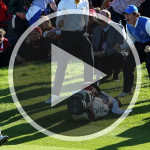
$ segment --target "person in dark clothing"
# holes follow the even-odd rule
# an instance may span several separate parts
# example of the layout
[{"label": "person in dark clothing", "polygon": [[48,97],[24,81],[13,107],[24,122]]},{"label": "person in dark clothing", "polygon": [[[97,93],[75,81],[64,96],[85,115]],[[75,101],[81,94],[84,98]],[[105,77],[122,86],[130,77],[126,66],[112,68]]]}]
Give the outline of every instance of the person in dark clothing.
[{"label": "person in dark clothing", "polygon": [[8,13],[7,6],[5,4],[2,0],[0,0],[0,28],[3,28],[6,32],[7,27]]},{"label": "person in dark clothing", "polygon": [[48,56],[48,51],[45,47],[44,49],[44,39],[42,39],[42,29],[41,31],[40,27],[36,27],[28,36],[21,46],[18,52],[16,59],[18,63],[21,63],[33,61],[37,61],[46,59]]},{"label": "person in dark clothing", "polygon": [[89,9],[89,19],[87,31],[88,34],[91,35],[93,34],[93,29],[99,25],[99,24],[96,17],[97,17],[97,15],[94,9]]},{"label": "person in dark clothing", "polygon": [[9,10],[12,14],[16,15],[15,22],[15,28],[14,28],[18,39],[19,37],[20,39],[20,37],[29,26],[28,21],[27,21],[25,16],[26,10],[26,2],[27,0],[26,1],[22,0],[11,0],[9,3]]},{"label": "person in dark clothing", "polygon": [[142,16],[145,16],[150,18],[150,0],[145,0],[144,4],[143,2],[141,6],[141,11],[140,12]]},{"label": "person in dark clothing", "polygon": [[[106,10],[102,10],[101,12],[100,10],[100,14],[108,18],[107,22],[106,22],[102,20],[99,21],[99,26],[98,26],[95,28],[94,28],[92,40],[92,44],[94,52],[94,61],[95,67],[99,70],[100,70],[106,74],[107,74],[108,77],[111,76],[111,75],[114,69],[113,79],[115,80],[119,80],[119,75],[122,65],[124,59],[124,55],[125,56],[123,52],[117,52],[114,48],[115,44],[118,43],[123,44],[126,36],[125,31],[122,25],[115,23],[117,26],[122,28],[122,33],[120,33],[115,29],[111,23],[109,24],[111,17],[111,16],[110,12]],[[98,75],[97,78],[99,78]]]}]

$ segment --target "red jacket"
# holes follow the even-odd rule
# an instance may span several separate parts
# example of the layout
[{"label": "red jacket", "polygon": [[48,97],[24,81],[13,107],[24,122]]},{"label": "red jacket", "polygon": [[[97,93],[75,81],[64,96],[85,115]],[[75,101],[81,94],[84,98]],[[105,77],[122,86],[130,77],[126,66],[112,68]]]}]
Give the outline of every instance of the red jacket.
[{"label": "red jacket", "polygon": [[6,26],[7,24],[8,16],[7,15],[7,11],[8,13],[7,6],[2,2],[4,1],[0,0],[0,26]]},{"label": "red jacket", "polygon": [[1,42],[0,44],[0,51],[3,51],[9,48],[10,44],[10,43],[5,37],[3,41],[3,47]]}]

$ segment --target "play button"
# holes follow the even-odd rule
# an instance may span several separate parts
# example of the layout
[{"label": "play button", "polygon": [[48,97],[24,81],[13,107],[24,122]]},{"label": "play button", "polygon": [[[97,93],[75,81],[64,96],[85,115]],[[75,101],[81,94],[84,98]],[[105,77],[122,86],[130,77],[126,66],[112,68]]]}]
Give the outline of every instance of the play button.
[{"label": "play button", "polygon": [[[73,79],[70,79],[76,81],[72,84],[71,85],[71,89],[70,93],[66,96],[63,96],[59,98],[61,99],[56,99],[53,95],[55,89],[52,86],[51,91],[51,95],[52,93],[51,99],[52,99],[51,103],[51,107],[52,107],[68,98],[68,97],[72,96],[72,95],[75,91],[79,91],[85,88],[91,84],[96,82],[105,77],[106,75],[106,74],[100,71],[86,63],[74,56],[70,54],[64,50],[58,47],[53,44],[51,46],[52,50],[51,51],[51,61],[52,59],[51,66],[52,75],[51,78],[51,83],[54,83],[55,76],[56,70],[54,72],[53,69],[56,65],[55,62],[57,62],[61,61],[61,63],[65,63],[66,61],[66,59],[68,59],[67,68],[71,68],[73,67],[73,63],[80,63],[84,64],[84,65],[89,72],[91,71],[96,74],[96,78],[94,80],[92,79],[90,80],[94,82],[88,82],[85,84],[84,85],[83,79],[84,80],[83,76],[82,75],[84,73],[84,69],[83,71],[82,67],[78,67],[78,72],[81,74],[80,80],[79,77],[78,79],[78,74],[74,75],[70,73],[72,72],[70,71],[67,73],[71,75],[68,76]],[[67,93],[68,91],[68,90],[65,85],[69,81],[64,81],[62,88],[61,86],[61,91],[63,91],[63,93]],[[83,82],[81,82],[77,84],[76,79],[77,79],[82,81]],[[60,79],[61,77],[61,71],[58,78],[57,76],[57,79]],[[60,81],[61,83],[61,80],[56,82],[58,85]],[[88,77],[85,78],[90,78],[90,76]],[[86,75],[88,76],[88,74]],[[66,74],[65,75],[66,77]],[[70,86],[69,87],[70,89]]]},{"label": "play button", "polygon": [[[28,63],[21,65],[15,65],[15,58],[21,45],[33,29],[33,25],[32,27],[28,29],[18,41],[16,45],[12,54],[10,63],[9,68],[9,86],[11,93],[13,99],[16,106],[19,111],[29,124],[30,124],[40,132],[44,134],[61,140],[72,141],[79,141],[88,140],[102,136],[113,130],[115,128],[129,115],[124,113],[122,116],[118,116],[111,114],[106,117],[100,119],[93,122],[75,122],[70,114],[67,109],[67,97],[70,97],[75,91],[80,90],[85,87],[80,85],[88,86],[89,83],[85,85],[84,82],[84,71],[83,66],[84,62],[77,58],[69,54],[63,50],[54,45],[52,45],[52,62],[34,62]],[[55,80],[55,76],[58,62],[61,57],[61,53],[70,59],[67,63],[67,68],[65,74],[65,79],[61,88],[60,96],[61,98],[57,101],[52,101],[52,104],[50,105],[45,104],[45,100],[52,94],[55,92],[53,87]],[[115,96],[120,93],[122,89],[123,79],[122,74],[119,82],[112,81],[111,77],[108,79],[101,82],[101,90],[102,90],[112,96]],[[126,98],[121,100],[123,103],[123,109],[132,109],[137,99],[139,93],[141,81],[141,74],[138,71],[137,75],[137,82],[134,96],[130,95]],[[97,81],[105,76],[105,74],[86,64],[87,68],[97,74],[92,83]],[[76,10],[71,10],[66,12],[69,14],[82,14]],[[56,17],[56,14],[49,14],[49,19]],[[45,21],[41,19],[36,25],[39,25]],[[114,24],[114,28],[120,32],[116,24]],[[133,50],[134,55],[137,56],[135,48]],[[138,65],[139,59],[135,61]],[[99,18],[103,16],[97,14]],[[136,69],[140,72],[140,67]],[[88,11],[84,13],[88,15]]]}]

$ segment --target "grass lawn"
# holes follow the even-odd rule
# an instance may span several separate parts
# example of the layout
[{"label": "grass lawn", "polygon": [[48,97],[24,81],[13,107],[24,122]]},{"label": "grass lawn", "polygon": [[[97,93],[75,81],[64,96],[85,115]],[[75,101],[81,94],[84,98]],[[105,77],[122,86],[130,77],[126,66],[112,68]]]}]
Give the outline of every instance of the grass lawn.
[{"label": "grass lawn", "polygon": [[[150,102],[150,82],[148,79],[148,75],[144,64],[142,67],[142,87],[136,104],[131,114],[116,128],[107,134],[101,137],[92,140],[86,141],[77,142],[73,141],[65,141],[52,138],[45,135],[39,132],[30,125],[26,121],[21,115],[16,108],[13,102],[12,98],[10,94],[8,82],[8,72],[7,68],[1,69],[0,72],[0,125],[2,129],[2,133],[9,135],[10,141],[5,145],[1,147],[1,150],[11,150],[15,149],[20,150],[27,150],[31,149],[42,150],[52,149],[57,150],[62,150],[66,149],[73,150],[78,149],[105,150],[132,150],[136,149],[137,150],[150,149]],[[71,115],[67,111],[66,101],[59,104],[52,108],[51,109],[49,105],[45,105],[44,102],[49,96],[51,83],[50,85],[50,64],[46,63],[38,63],[27,64],[22,66],[16,66],[14,70],[14,82],[16,93],[20,103],[29,116],[37,123],[48,130],[62,135],[75,136],[79,136],[91,134],[100,131],[104,129],[116,121],[119,117],[118,115],[110,114],[104,118],[98,120],[94,122],[77,122],[73,121]],[[79,65],[82,71],[82,66],[78,63],[73,63],[73,67],[69,67],[66,74],[65,85],[69,89],[68,93],[63,93],[63,97],[71,92],[71,86],[69,86],[75,82],[80,83],[83,75],[79,69]],[[122,75],[121,77],[121,81],[119,82],[112,81],[111,78],[102,82],[101,89],[113,96],[115,96],[121,92],[122,88]],[[122,108],[125,109],[131,101],[132,95],[120,99],[123,105]],[[70,72],[79,78],[70,77]],[[52,68],[52,78],[53,76],[53,72],[56,68],[54,64],[54,68]]]}]

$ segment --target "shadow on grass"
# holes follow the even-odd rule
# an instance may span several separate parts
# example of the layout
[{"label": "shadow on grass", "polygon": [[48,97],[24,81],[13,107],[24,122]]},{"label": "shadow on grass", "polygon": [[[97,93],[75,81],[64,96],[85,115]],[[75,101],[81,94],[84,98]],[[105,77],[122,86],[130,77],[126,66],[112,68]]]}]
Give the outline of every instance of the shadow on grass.
[{"label": "shadow on grass", "polygon": [[[129,114],[131,115],[135,115],[142,114],[150,112],[150,103],[149,105],[145,105],[137,107],[134,107],[133,111]],[[148,101],[150,101],[149,99]]]},{"label": "shadow on grass", "polygon": [[98,150],[117,150],[121,148],[122,147],[132,146],[148,143],[150,142],[150,129],[149,131],[150,123],[150,118],[145,119],[148,121],[145,124],[135,127],[129,129],[122,133],[117,136],[122,137],[131,138],[125,141],[120,142],[115,144],[111,144],[111,145],[101,148],[97,149]]},{"label": "shadow on grass", "polygon": [[9,88],[5,88],[7,89],[1,89],[0,92],[0,96],[6,96],[10,95],[10,93]]},{"label": "shadow on grass", "polygon": [[[47,82],[40,82],[36,83],[32,83],[25,85],[15,86],[14,86],[16,91],[18,92],[18,91],[28,88],[33,87],[42,86],[49,85],[50,87],[50,81],[49,83]],[[15,85],[15,83],[13,84]],[[50,90],[49,89],[49,91],[50,91]]]},{"label": "shadow on grass", "polygon": [[17,109],[10,109],[12,110],[2,112],[1,114],[0,112],[0,119],[1,117],[0,121],[1,121],[0,125],[3,126],[9,124],[9,123],[17,121],[22,118],[22,117],[18,111]]},{"label": "shadow on grass", "polygon": [[1,98],[0,97],[0,102],[3,103],[13,103],[13,101],[11,95],[7,96],[5,96]]},{"label": "shadow on grass", "polygon": [[[46,137],[47,136],[39,132],[28,124],[27,123],[23,123],[23,124],[16,125],[5,130],[3,130],[3,133],[7,134],[8,136],[9,134],[10,140],[7,144],[8,145],[13,145],[20,144],[33,141],[36,140]],[[13,140],[10,139],[12,138]],[[30,135],[31,134],[33,135]]]}]

